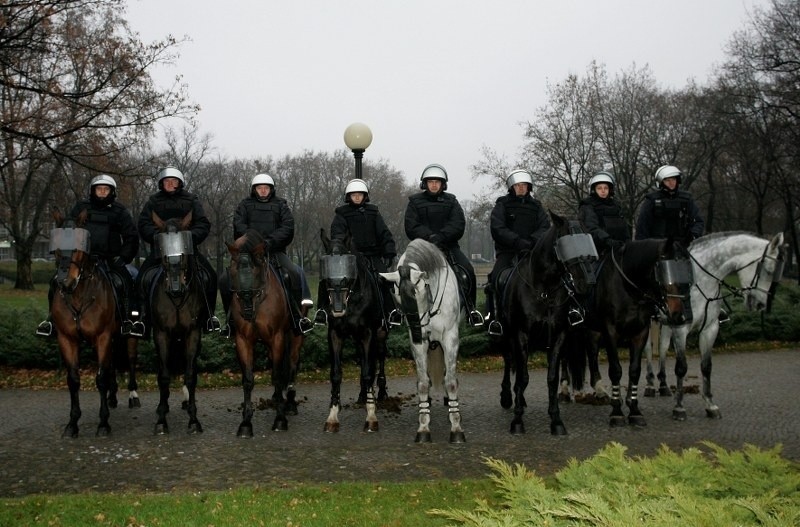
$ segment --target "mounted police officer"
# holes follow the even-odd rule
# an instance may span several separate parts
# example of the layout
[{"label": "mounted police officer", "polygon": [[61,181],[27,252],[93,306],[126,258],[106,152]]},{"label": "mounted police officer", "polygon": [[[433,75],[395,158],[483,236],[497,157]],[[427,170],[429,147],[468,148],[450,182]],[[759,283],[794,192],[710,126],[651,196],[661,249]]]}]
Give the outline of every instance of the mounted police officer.
[{"label": "mounted police officer", "polygon": [[532,197],[533,182],[531,174],[524,170],[514,170],[506,177],[507,194],[498,198],[490,215],[490,228],[492,237],[495,243],[496,260],[492,270],[488,276],[488,282],[485,288],[487,316],[485,321],[489,321],[489,334],[502,334],[502,327],[496,318],[495,297],[499,281],[504,270],[513,267],[521,253],[531,250],[536,244],[538,240],[550,227],[550,221],[540,201]]},{"label": "mounted police officer", "polygon": [[[446,192],[448,177],[446,170],[440,164],[431,164],[424,168],[420,178],[420,188],[423,192],[410,196],[406,211],[404,224],[407,237],[411,240],[422,238],[438,246],[445,254],[459,276],[459,288],[467,308],[469,325],[476,326],[483,326],[483,316],[475,309],[476,293],[476,279],[474,269],[469,261],[459,248],[458,242],[464,234],[466,222],[463,210],[454,195]],[[459,267],[463,272],[459,272]]]},{"label": "mounted police officer", "polygon": [[687,247],[695,239],[703,235],[704,229],[704,221],[696,204],[690,193],[679,189],[682,176],[681,171],[674,166],[666,165],[660,167],[655,174],[655,181],[659,189],[647,195],[641,207],[636,224],[636,239],[663,238],[672,237]]},{"label": "mounted police officer", "polygon": [[[349,233],[357,251],[367,258],[377,282],[381,296],[385,325],[388,330],[389,322],[399,323],[401,316],[395,309],[393,298],[386,282],[378,279],[376,273],[385,272],[392,266],[396,253],[394,238],[387,226],[377,206],[370,202],[368,185],[361,179],[352,179],[346,186],[344,194],[345,204],[337,208],[330,229],[331,241],[343,242]],[[320,286],[319,295],[319,308],[315,317],[315,323],[322,325],[327,324],[327,313],[325,309],[329,302],[328,294]],[[393,312],[396,319],[390,321],[389,317]]]},{"label": "mounted police officer", "polygon": [[[233,223],[234,238],[239,238],[249,229],[257,230],[265,240],[265,249],[272,259],[277,268],[292,310],[292,316],[296,329],[303,333],[307,333],[313,329],[314,325],[307,317],[307,312],[313,304],[303,270],[289,259],[286,250],[294,237],[295,221],[286,200],[276,195],[274,179],[269,174],[262,173],[254,176],[251,181],[249,196],[240,202],[234,214]],[[226,312],[230,301],[230,291],[224,291],[223,296]],[[230,325],[226,324],[222,334],[229,335]]]},{"label": "mounted police officer", "polygon": [[160,264],[155,242],[155,236],[158,232],[152,217],[153,212],[164,221],[176,218],[181,219],[191,212],[192,216],[190,230],[194,248],[193,254],[197,263],[205,289],[205,313],[201,314],[203,329],[208,332],[219,330],[219,322],[214,315],[215,311],[217,291],[217,275],[207,259],[197,248],[209,235],[211,226],[199,198],[185,189],[185,179],[181,171],[172,165],[158,171],[157,180],[159,191],[149,197],[139,216],[137,225],[141,238],[151,246],[151,250],[141,266],[136,282],[137,291],[143,294],[143,305],[147,307],[149,291],[142,291],[143,280],[149,280],[148,271]]},{"label": "mounted police officer", "polygon": [[[90,232],[90,254],[106,262],[118,295],[119,308],[123,317],[121,329],[122,334],[140,336],[144,328],[140,323],[135,325],[130,318],[133,290],[133,279],[126,266],[136,256],[139,246],[139,238],[131,215],[127,208],[116,200],[116,181],[108,175],[100,175],[93,178],[90,183],[89,198],[80,201],[74,206],[69,215],[75,221],[83,211],[87,211],[87,219],[84,228]],[[49,317],[37,327],[37,335],[48,336],[52,334],[52,324]],[[52,303],[55,284],[52,280],[48,297]]]},{"label": "mounted police officer", "polygon": [[619,204],[614,200],[615,186],[615,180],[610,173],[603,171],[593,176],[589,182],[589,196],[580,201],[578,212],[578,217],[592,237],[595,244],[599,251],[605,251],[616,245],[620,245],[631,239],[630,227]]}]

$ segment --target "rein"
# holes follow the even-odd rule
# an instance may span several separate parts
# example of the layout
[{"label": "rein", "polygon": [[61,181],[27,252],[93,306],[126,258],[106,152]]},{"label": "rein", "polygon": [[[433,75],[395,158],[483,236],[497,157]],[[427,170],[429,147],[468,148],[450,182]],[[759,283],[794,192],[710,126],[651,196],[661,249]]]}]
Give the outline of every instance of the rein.
[{"label": "rein", "polygon": [[649,301],[657,308],[660,313],[666,317],[668,315],[666,306],[663,298],[665,295],[668,299],[670,297],[680,298],[685,301],[686,300],[683,295],[679,295],[668,293],[662,294],[662,298],[657,298],[643,289],[637,284],[632,281],[625,273],[616,258],[614,250],[611,250],[612,261],[619,275],[642,296],[644,301]]},{"label": "rein", "polygon": [[[436,297],[431,293],[430,284],[425,280],[425,288],[428,301],[428,309],[423,313],[419,315],[418,321],[408,321],[409,326],[422,328],[430,324],[430,320],[440,312],[444,297],[444,287],[437,287]],[[450,265],[446,265],[441,268],[446,268],[446,273],[444,279],[445,286],[450,273]],[[430,306],[435,305],[438,297],[438,306],[431,310]],[[415,288],[422,278],[419,278],[414,284]],[[437,285],[442,283],[441,279],[437,280]],[[428,322],[422,322],[427,315]],[[408,320],[408,314],[405,315]],[[438,294],[441,290],[441,295]]]}]

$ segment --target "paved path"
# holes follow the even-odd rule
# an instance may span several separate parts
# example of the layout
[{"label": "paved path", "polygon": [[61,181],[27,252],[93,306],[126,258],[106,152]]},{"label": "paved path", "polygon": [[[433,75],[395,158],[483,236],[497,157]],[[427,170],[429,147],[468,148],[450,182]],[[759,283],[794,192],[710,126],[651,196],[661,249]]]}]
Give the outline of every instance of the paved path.
[{"label": "paved path", "polygon": [[[446,412],[439,394],[435,394],[432,416],[433,444],[414,444],[417,415],[413,398],[415,379],[408,377],[389,379],[389,394],[403,401],[399,412],[379,411],[381,431],[371,434],[362,433],[364,410],[351,406],[358,393],[354,382],[344,384],[340,433],[322,433],[329,397],[328,384],[299,385],[300,415],[290,417],[289,432],[271,433],[274,410],[258,410],[254,419],[255,438],[242,440],[234,436],[240,419],[241,389],[199,390],[199,414],[205,433],[191,437],[183,432],[189,419],[174,405],[169,417],[172,433],[167,436],[153,436],[157,392],[142,392],[142,409],[119,408],[111,412],[112,437],[96,438],[98,399],[94,392],[81,392],[83,414],[79,439],[61,439],[69,408],[67,390],[0,390],[0,496],[21,496],[36,493],[95,491],[152,491],[225,489],[241,485],[279,486],[285,482],[392,481],[486,476],[488,471],[482,460],[487,456],[522,463],[544,475],[558,469],[571,458],[586,459],[611,440],[625,444],[632,455],[651,455],[663,443],[676,450],[696,445],[707,439],[728,448],[739,448],[747,442],[766,448],[782,443],[784,456],[800,462],[800,409],[793,390],[800,377],[800,351],[725,354],[714,356],[714,394],[724,419],[707,420],[700,395],[690,394],[684,399],[689,418],[683,423],[671,420],[672,398],[644,398],[641,405],[649,425],[644,428],[608,428],[609,407],[571,403],[561,406],[568,437],[551,437],[546,412],[545,371],[534,370],[527,393],[526,436],[510,436],[511,413],[499,406],[500,372],[461,375],[462,417],[468,443],[449,445]],[[690,358],[688,385],[699,385],[699,357]],[[272,390],[261,384],[254,397],[268,398]]]}]

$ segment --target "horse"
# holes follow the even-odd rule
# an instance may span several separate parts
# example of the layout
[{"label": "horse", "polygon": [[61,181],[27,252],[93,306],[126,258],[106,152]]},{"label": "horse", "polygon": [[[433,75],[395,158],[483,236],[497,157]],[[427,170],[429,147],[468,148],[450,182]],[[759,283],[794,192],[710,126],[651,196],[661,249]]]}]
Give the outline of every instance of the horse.
[{"label": "horse", "polygon": [[430,388],[443,389],[451,427],[449,439],[450,443],[463,443],[466,437],[462,429],[456,367],[459,348],[459,325],[467,313],[460,303],[457,279],[454,271],[439,248],[421,238],[411,241],[399,259],[397,269],[392,272],[378,274],[395,285],[393,294],[408,327],[411,350],[416,364],[419,426],[415,437],[417,443],[431,442],[430,423]]},{"label": "horse", "polygon": [[[641,359],[649,334],[651,319],[660,313],[669,325],[683,324],[688,316],[683,302],[688,303],[688,291],[691,284],[691,263],[686,257],[686,250],[672,239],[653,239],[629,242],[607,252],[600,261],[596,286],[585,302],[586,316],[585,324],[573,331],[569,352],[584,358],[588,352],[592,385],[596,390],[599,371],[597,358],[599,343],[603,342],[607,351],[611,389],[611,405],[610,426],[624,425],[626,420],[622,410],[620,382],[622,371],[618,350],[619,343],[627,342],[629,347],[629,366],[626,402],[629,411],[628,424],[645,427],[646,421],[638,406],[638,386],[641,373]],[[584,363],[578,359],[570,362],[578,366],[573,372],[574,385],[580,387],[583,383]]]},{"label": "horse", "polygon": [[[781,279],[787,250],[783,243],[783,233],[778,233],[768,240],[747,232],[721,232],[706,235],[693,241],[689,247],[695,281],[690,293],[693,320],[677,327],[665,325],[655,325],[647,355],[647,385],[644,396],[655,396],[654,376],[652,363],[653,345],[657,345],[659,352],[659,395],[671,396],[672,392],[666,382],[666,354],[671,340],[675,348],[676,359],[675,372],[677,380],[673,418],[679,421],[685,420],[687,415],[683,403],[683,381],[688,369],[686,358],[686,338],[691,331],[699,331],[699,345],[701,356],[702,392],[707,418],[721,418],[721,411],[714,402],[711,391],[712,349],[719,331],[721,305],[731,296],[743,296],[747,310],[756,311],[767,309],[775,286]],[[726,284],[723,279],[734,274],[738,275],[739,288]]]},{"label": "horse", "polygon": [[229,311],[236,352],[242,373],[242,382],[244,399],[242,414],[243,418],[237,430],[237,437],[253,437],[252,417],[253,413],[252,392],[255,384],[254,375],[254,352],[259,340],[265,344],[272,369],[271,377],[274,390],[272,398],[276,408],[276,416],[272,426],[273,431],[288,431],[287,414],[297,415],[296,391],[294,385],[299,362],[300,350],[304,340],[303,334],[294,330],[291,310],[276,270],[268,261],[265,241],[257,230],[249,229],[231,244],[225,243],[231,256],[230,279],[232,296]]},{"label": "horse", "polygon": [[512,406],[511,373],[515,373],[513,392],[514,415],[510,430],[513,435],[525,433],[523,418],[526,405],[524,392],[529,382],[528,366],[529,346],[535,341],[547,350],[548,371],[547,375],[550,427],[552,435],[566,435],[566,428],[560,416],[558,398],[559,366],[566,329],[583,321],[583,309],[579,299],[587,294],[595,280],[592,264],[597,258],[597,252],[590,235],[586,234],[577,220],[569,220],[551,212],[551,226],[542,236],[532,250],[523,254],[509,277],[502,296],[503,300],[499,315],[504,331],[491,339],[492,346],[501,348],[504,361],[504,372],[501,384],[501,406],[508,408]]},{"label": "horse", "polygon": [[[122,352],[128,352],[129,339],[124,339],[120,332],[121,324],[109,271],[102,260],[90,255],[90,233],[84,228],[88,215],[84,210],[74,223],[75,227],[67,226],[62,214],[56,210],[54,217],[57,227],[51,233],[51,249],[58,263],[56,279],[56,289],[50,307],[51,318],[56,332],[59,349],[67,371],[67,382],[70,393],[71,405],[69,421],[61,436],[76,438],[79,432],[78,421],[81,416],[79,397],[80,384],[79,355],[81,344],[86,342],[97,352],[98,370],[95,381],[100,397],[99,423],[96,432],[97,436],[108,436],[112,430],[109,423],[110,409],[117,406],[117,383],[115,367],[121,358]],[[132,391],[129,406],[134,407],[134,397],[137,403],[139,398],[135,393],[135,345],[134,341],[129,387]]]},{"label": "horse", "polygon": [[159,435],[170,433],[166,417],[169,407],[170,382],[173,374],[183,371],[183,383],[189,395],[186,409],[189,415],[188,433],[202,433],[202,425],[198,419],[195,392],[197,384],[197,361],[201,348],[201,327],[198,320],[206,306],[205,290],[193,252],[193,244],[190,229],[192,218],[191,212],[182,218],[175,218],[164,221],[154,211],[152,218],[157,231],[155,242],[160,258],[160,266],[154,268],[156,273],[151,285],[147,277],[149,306],[152,328],[152,336],[158,361],[158,374],[159,400],[155,433]]},{"label": "horse", "polygon": [[[371,269],[368,259],[350,247],[350,237],[342,242],[328,238],[323,228],[320,235],[326,253],[321,260],[320,279],[324,288],[328,293],[330,302],[327,307],[328,333],[328,347],[331,363],[330,371],[331,389],[330,411],[324,426],[324,432],[338,432],[340,425],[338,415],[341,408],[340,394],[342,378],[342,352],[347,338],[353,338],[361,367],[359,403],[365,405],[367,415],[363,431],[374,432],[380,430],[376,412],[376,402],[387,399],[385,368],[387,329],[383,324],[383,311],[378,282]],[[373,390],[377,379],[378,397]]]}]

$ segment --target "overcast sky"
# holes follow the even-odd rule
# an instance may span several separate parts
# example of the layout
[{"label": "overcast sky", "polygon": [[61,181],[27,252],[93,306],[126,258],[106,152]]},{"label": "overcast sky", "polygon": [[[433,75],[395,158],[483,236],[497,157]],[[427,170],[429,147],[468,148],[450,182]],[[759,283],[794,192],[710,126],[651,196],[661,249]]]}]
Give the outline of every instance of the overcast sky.
[{"label": "overcast sky", "polygon": [[202,131],[212,134],[219,153],[231,157],[278,156],[301,153],[305,149],[330,152],[344,147],[343,130],[354,121],[364,122],[373,130],[373,142],[364,157],[368,160],[385,159],[414,182],[428,163],[444,164],[450,176],[449,190],[466,200],[479,188],[471,180],[468,167],[481,159],[480,148],[485,145],[514,161],[523,142],[521,122],[530,120],[546,101],[546,84],[559,82],[570,73],[583,74],[592,59],[604,64],[611,75],[631,67],[649,65],[661,85],[682,88],[691,77],[703,83],[724,56],[724,46],[734,31],[743,27],[754,5],[764,5],[767,0],[530,0],[526,1],[418,0],[280,0],[213,0],[129,0],[127,20],[146,42],[169,35],[191,37],[182,47],[178,65],[155,76],[164,85],[177,74],[183,75],[192,100],[203,107],[199,117]]}]

